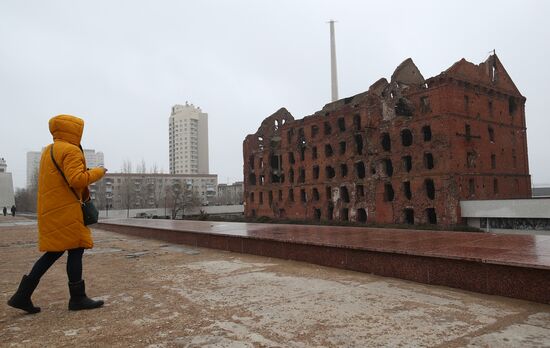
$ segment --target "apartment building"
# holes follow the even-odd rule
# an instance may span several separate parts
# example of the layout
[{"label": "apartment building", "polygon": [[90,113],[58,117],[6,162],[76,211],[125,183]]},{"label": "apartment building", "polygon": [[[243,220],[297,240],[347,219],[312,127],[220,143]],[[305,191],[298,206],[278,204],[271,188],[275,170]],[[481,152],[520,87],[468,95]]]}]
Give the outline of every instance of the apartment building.
[{"label": "apartment building", "polygon": [[208,137],[208,114],[203,112],[200,108],[186,102],[186,105],[176,105],[172,107],[172,111],[169,120],[169,161],[171,174],[209,174]]}]

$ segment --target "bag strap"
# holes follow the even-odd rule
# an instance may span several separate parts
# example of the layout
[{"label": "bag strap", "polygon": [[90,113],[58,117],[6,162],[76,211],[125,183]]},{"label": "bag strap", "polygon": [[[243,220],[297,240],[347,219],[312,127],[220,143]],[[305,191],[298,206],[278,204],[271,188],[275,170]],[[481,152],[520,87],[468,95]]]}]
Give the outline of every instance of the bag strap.
[{"label": "bag strap", "polygon": [[75,191],[70,185],[63,172],[57,164],[53,155],[53,148],[54,144],[53,142],[50,148],[50,152],[51,158],[55,166],[62,176],[64,180],[67,184],[79,202],[82,204],[82,202],[81,200]]}]

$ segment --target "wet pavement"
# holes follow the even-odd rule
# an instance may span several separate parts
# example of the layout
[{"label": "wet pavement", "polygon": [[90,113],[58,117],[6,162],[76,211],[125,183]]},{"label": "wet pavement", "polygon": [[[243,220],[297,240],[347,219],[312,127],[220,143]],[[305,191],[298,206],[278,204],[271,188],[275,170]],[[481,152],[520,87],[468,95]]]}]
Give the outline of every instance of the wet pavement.
[{"label": "wet pavement", "polygon": [[394,253],[423,256],[439,257],[477,261],[495,264],[521,266],[550,270],[550,236],[540,235],[514,235],[472,232],[458,232],[351,227],[247,223],[147,219],[120,219],[104,221],[110,225],[121,225],[177,231],[185,231],[199,233],[298,243],[314,245]]},{"label": "wet pavement", "polygon": [[69,312],[64,257],[44,276],[33,298],[35,304],[42,307],[42,312],[35,315],[25,315],[4,305],[24,274],[41,254],[36,249],[36,228],[32,226],[0,227],[0,347],[7,347],[265,347],[550,347],[550,306],[526,301],[486,295],[292,261],[173,244],[155,240],[147,240],[94,229],[95,248],[86,252],[84,258],[84,275],[89,296],[106,300],[104,308],[91,311]]},{"label": "wet pavement", "polygon": [[414,281],[427,284],[449,286],[465,290],[494,295],[498,295],[550,304],[550,236],[528,235],[512,235],[485,233],[326,226],[217,222],[180,220],[120,219],[101,222],[98,226],[107,230],[145,238],[152,238],[174,243],[277,258],[308,262],[321,265]]}]

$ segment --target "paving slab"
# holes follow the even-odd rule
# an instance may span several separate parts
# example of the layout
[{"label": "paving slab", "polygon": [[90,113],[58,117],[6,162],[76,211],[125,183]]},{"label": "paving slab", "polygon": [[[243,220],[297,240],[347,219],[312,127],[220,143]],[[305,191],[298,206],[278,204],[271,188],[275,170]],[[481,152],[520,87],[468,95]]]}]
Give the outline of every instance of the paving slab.
[{"label": "paving slab", "polygon": [[[91,311],[71,312],[67,310],[68,294],[64,256],[44,276],[33,298],[35,304],[42,307],[42,313],[27,316],[4,304],[15,289],[22,274],[28,271],[40,254],[36,249],[36,227],[32,226],[0,227],[0,347],[305,347],[550,347],[550,305],[476,293],[299,262],[168,243],[159,240],[145,239],[94,229],[95,251],[84,254],[84,274],[89,295],[107,301],[103,308]],[[129,253],[137,257],[126,258]]]}]

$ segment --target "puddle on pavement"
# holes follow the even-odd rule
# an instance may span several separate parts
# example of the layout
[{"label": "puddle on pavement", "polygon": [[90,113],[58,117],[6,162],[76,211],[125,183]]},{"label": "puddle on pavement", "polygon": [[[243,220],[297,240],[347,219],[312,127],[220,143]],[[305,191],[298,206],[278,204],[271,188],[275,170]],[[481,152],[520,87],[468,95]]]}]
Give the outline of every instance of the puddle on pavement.
[{"label": "puddle on pavement", "polygon": [[189,255],[195,255],[200,254],[200,250],[194,249],[187,247],[175,245],[165,245],[160,247],[163,250],[178,252],[183,253]]},{"label": "puddle on pavement", "polygon": [[108,248],[94,247],[94,248],[86,250],[86,254],[99,254],[110,253],[114,253],[122,251],[122,249],[114,248]]}]

